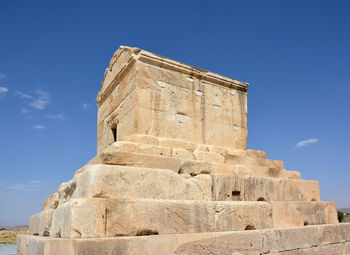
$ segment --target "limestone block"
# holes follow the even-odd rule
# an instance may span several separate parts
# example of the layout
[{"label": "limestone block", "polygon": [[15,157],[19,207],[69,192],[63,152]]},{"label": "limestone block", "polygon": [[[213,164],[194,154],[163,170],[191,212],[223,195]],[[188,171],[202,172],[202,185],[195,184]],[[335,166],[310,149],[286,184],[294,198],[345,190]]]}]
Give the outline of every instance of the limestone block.
[{"label": "limestone block", "polygon": [[201,161],[189,160],[185,160],[181,165],[179,173],[184,174],[189,174],[193,176],[199,174],[209,174],[215,171],[215,170],[217,166],[215,163]]},{"label": "limestone block", "polygon": [[319,201],[319,186],[317,181],[306,181],[259,177],[252,177],[235,174],[212,174],[213,182],[213,200],[228,200],[253,201]]},{"label": "limestone block", "polygon": [[227,154],[228,157],[246,157],[247,155],[247,150],[243,149],[227,148],[228,153]]},{"label": "limestone block", "polygon": [[336,205],[332,202],[315,202],[293,201],[286,202],[278,201],[268,202],[272,206],[273,214],[273,224],[274,228],[285,227],[290,227],[307,225],[328,224],[333,224],[338,223]]},{"label": "limestone block", "polygon": [[339,226],[343,239],[347,242],[350,242],[350,223],[341,223]]},{"label": "limestone block", "polygon": [[296,171],[285,171],[284,174],[287,179],[301,179],[301,175],[300,172]]},{"label": "limestone block", "polygon": [[271,168],[283,169],[283,161],[274,160],[266,159],[267,158],[253,157],[236,154],[228,153],[227,157],[226,158],[225,163],[229,165],[244,165],[261,166]]},{"label": "limestone block", "polygon": [[313,247],[318,245],[318,226],[308,226],[310,227],[298,228],[272,229],[264,230],[262,232],[262,241],[263,253],[270,253],[279,252],[287,250],[292,250],[296,249]]},{"label": "limestone block", "polygon": [[180,168],[181,164],[181,159],[169,157],[162,156],[148,155],[132,153],[112,152],[110,153],[103,153],[96,157],[94,161],[95,164],[123,165],[127,166],[131,166],[146,167],[152,168],[169,169],[178,172]]},{"label": "limestone block", "polygon": [[213,162],[224,163],[225,159],[222,155],[216,153],[201,151],[197,151],[197,149],[194,153],[196,160],[208,162]]},{"label": "limestone block", "polygon": [[150,145],[141,145],[139,149],[139,152],[142,154],[156,155],[160,156],[171,157],[171,155],[172,157],[171,148],[166,147],[162,146]]},{"label": "limestone block", "polygon": [[243,230],[249,227],[258,229],[271,227],[271,209],[266,203],[250,202],[213,202],[157,200],[135,200],[115,201],[109,200],[108,211],[107,236],[143,235],[148,234],[163,234],[180,233],[203,232],[225,231],[236,230]]},{"label": "limestone block", "polygon": [[257,177],[246,177],[244,186],[245,188],[244,196],[244,200],[249,201],[255,201],[259,200],[270,201],[320,201],[319,185],[317,181],[294,180],[284,179],[269,178]]},{"label": "limestone block", "polygon": [[137,133],[154,135],[158,137],[167,137],[173,139],[178,139],[188,141],[194,143],[198,143],[202,140],[201,131],[201,121],[192,118],[192,116],[186,114],[181,112],[175,113],[171,113],[140,107],[136,109],[137,113],[136,118],[137,123],[137,127],[136,131]]},{"label": "limestone block", "polygon": [[239,232],[213,233],[209,233],[205,236],[198,240],[191,240],[195,234],[191,234],[187,235],[187,238],[182,238],[183,242],[178,246],[176,250],[173,254],[183,255],[187,254],[195,255],[260,255],[261,248],[261,233],[257,231],[248,231],[244,232],[240,231]]},{"label": "limestone block", "polygon": [[338,243],[338,244],[322,245],[319,246],[315,248],[316,252],[315,254],[320,255],[330,255],[328,254],[337,255],[343,255],[347,253],[344,253],[345,245],[345,243]]},{"label": "limestone block", "polygon": [[163,138],[159,138],[159,144],[160,146],[164,146],[172,148],[176,148],[183,149],[191,151],[195,150],[196,146],[194,143],[182,140],[176,139]]},{"label": "limestone block", "polygon": [[110,145],[108,149],[108,152],[123,152],[134,153],[138,153],[139,151],[139,144],[133,142],[125,141],[117,141]]},{"label": "limestone block", "polygon": [[17,255],[70,255],[75,254],[76,250],[73,241],[69,239],[55,238],[27,235],[20,235],[17,239]]},{"label": "limestone block", "polygon": [[194,233],[188,234],[164,235],[138,236],[106,238],[68,239],[23,235],[18,237],[17,255],[60,255],[83,254],[112,254],[135,255],[153,255],[158,254],[162,255],[171,254],[178,254],[187,255],[191,254],[212,255],[259,255],[261,250],[261,233],[258,231],[241,231],[237,232]]},{"label": "limestone block", "polygon": [[31,235],[48,236],[50,235],[50,230],[52,222],[53,209],[48,209],[46,210],[41,212],[30,217],[29,232]]},{"label": "limestone block", "polygon": [[318,240],[319,245],[324,245],[338,243],[342,243],[346,241],[345,237],[342,232],[340,227],[339,224],[334,224],[336,225],[328,225],[320,226],[318,229],[318,234],[319,242]]},{"label": "limestone block", "polygon": [[107,222],[106,213],[107,215],[106,206],[106,200],[102,199],[71,199],[71,200],[61,205],[54,211],[52,219],[52,224],[50,234],[51,237],[73,238],[83,238],[100,237],[104,237],[106,233],[106,220]]},{"label": "limestone block", "polygon": [[133,48],[121,46],[118,51],[116,51],[111,60],[108,68],[105,73],[104,79],[102,83],[101,91],[100,94],[104,93],[108,90],[112,83],[117,77],[121,75],[122,71],[125,70],[126,65],[130,60],[132,56],[138,50],[135,48]]},{"label": "limestone block", "polygon": [[157,234],[187,233],[196,232],[208,232],[213,231],[215,222],[214,218],[215,206],[213,203],[202,203],[195,201],[184,201],[148,200],[142,200],[134,201],[126,200],[124,201],[109,201],[108,208],[108,213],[107,236],[131,236]]},{"label": "limestone block", "polygon": [[159,234],[184,233],[227,231],[250,229],[272,228],[271,208],[267,203],[261,202],[218,202],[181,200],[161,200],[141,199],[135,200],[107,199],[95,198],[93,199],[73,199],[60,206],[54,211],[52,227],[50,234],[51,237],[73,238],[84,238],[105,237]]},{"label": "limestone block", "polygon": [[131,135],[124,138],[125,141],[136,142],[134,143],[144,144],[155,145],[159,145],[159,142],[157,137],[151,135],[135,134],[133,135]]},{"label": "limestone block", "polygon": [[163,80],[153,80],[148,82],[150,83],[145,86],[144,78],[142,81],[138,76],[138,82],[143,84],[138,84],[136,92],[138,97],[137,100],[138,105],[151,110],[155,110],[165,112],[169,114],[174,114],[179,112],[184,113],[189,116],[199,119],[199,114],[195,114],[199,111],[201,103],[197,96],[189,88],[185,88],[173,83],[170,84]]},{"label": "limestone block", "polygon": [[266,159],[267,155],[267,153],[263,151],[253,150],[247,150],[247,156],[252,157],[254,157]]},{"label": "limestone block", "polygon": [[59,203],[59,196],[57,192],[56,193],[50,194],[45,201],[43,205],[43,210],[56,209]]},{"label": "limestone block", "polygon": [[216,203],[215,216],[216,220],[215,227],[215,231],[245,230],[264,229],[272,227],[272,217],[271,219],[272,212],[270,208],[267,203],[261,202],[238,202],[218,201]]},{"label": "limestone block", "polygon": [[172,149],[172,157],[178,158],[186,160],[194,160],[194,157],[191,151],[184,149],[179,148],[176,148]]},{"label": "limestone block", "polygon": [[106,198],[112,198],[135,199],[142,198],[147,199],[198,200],[211,200],[211,188],[212,184],[210,176],[200,175],[186,179],[180,175],[171,170],[121,166],[113,165],[103,165],[98,164],[88,167],[81,175],[77,184],[77,188],[74,198],[91,198],[95,197]]},{"label": "limestone block", "polygon": [[215,153],[222,155],[225,159],[228,153],[228,149],[224,147],[212,145],[208,145],[208,151],[214,153]]},{"label": "limestone block", "polygon": [[344,255],[350,255],[350,242],[346,242],[344,245]]},{"label": "limestone block", "polygon": [[244,176],[259,176],[263,177],[282,178],[287,178],[285,175],[286,170],[282,169],[275,168],[271,168],[264,166],[255,165],[251,165],[233,164],[234,165],[227,163],[223,164],[219,164],[214,172],[219,173],[234,174]]},{"label": "limestone block", "polygon": [[57,192],[58,196],[58,205],[59,205],[71,199],[72,195],[73,196],[77,186],[77,184],[76,186],[77,180],[74,176],[74,178],[67,182],[60,185]]},{"label": "limestone block", "polygon": [[212,187],[212,200],[217,201],[243,201],[244,199],[244,178],[240,177],[239,175],[223,174],[211,174],[213,184]]},{"label": "limestone block", "polygon": [[327,225],[298,227],[278,229],[266,229],[247,231],[234,231],[178,234],[166,235],[135,236],[104,238],[92,238],[70,239],[45,237],[28,235],[22,235],[18,237],[17,246],[17,255],[33,255],[92,254],[111,254],[112,250],[115,254],[141,255],[168,254],[183,254],[220,255],[225,254],[230,255],[234,254],[255,255],[265,254],[278,255],[326,255],[349,254],[350,250],[350,242],[338,242],[342,239],[329,239],[330,243],[326,242],[321,245],[319,242],[321,234],[328,232],[321,229],[329,226],[340,229],[343,224],[336,224],[334,225]]}]

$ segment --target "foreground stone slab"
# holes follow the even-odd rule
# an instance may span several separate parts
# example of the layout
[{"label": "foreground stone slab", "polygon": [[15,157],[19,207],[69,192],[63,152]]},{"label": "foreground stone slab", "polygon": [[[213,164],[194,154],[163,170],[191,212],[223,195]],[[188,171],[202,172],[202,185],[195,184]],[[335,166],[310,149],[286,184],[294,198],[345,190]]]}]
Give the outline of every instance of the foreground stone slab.
[{"label": "foreground stone slab", "polygon": [[30,217],[29,232],[32,235],[49,236],[52,222],[52,218],[53,212],[55,210],[50,209],[41,212]]},{"label": "foreground stone slab", "polygon": [[342,228],[350,232],[350,223],[342,224],[299,227],[285,229],[275,229],[243,231],[226,232],[182,234],[170,235],[160,235],[129,237],[100,238],[80,239],[71,239],[44,237],[26,235],[18,237],[17,255],[66,255],[85,254],[83,255],[102,254],[111,255],[113,254],[148,255],[158,254],[165,255],[169,254],[206,255],[223,255],[241,254],[245,255],[276,254],[298,254],[307,255],[312,254],[332,255],[337,254],[346,255],[350,254],[350,242],[344,241],[348,236],[342,235],[332,239],[325,240],[322,235],[327,229],[332,228],[338,230]]},{"label": "foreground stone slab", "polygon": [[148,235],[180,233],[210,232],[272,228],[272,223],[271,208],[268,203],[262,202],[225,202],[195,201],[185,200],[181,201],[175,200],[152,200],[148,199],[128,200],[123,200],[95,198],[93,199],[73,199],[58,207],[53,214],[52,225],[50,236],[54,237],[71,238],[83,238]]},{"label": "foreground stone slab", "polygon": [[336,204],[332,202],[313,202],[291,201],[287,202],[283,201],[274,201],[268,203],[272,206],[273,214],[273,224],[274,228],[287,227],[291,227],[308,225],[329,224],[334,224],[338,223]]}]

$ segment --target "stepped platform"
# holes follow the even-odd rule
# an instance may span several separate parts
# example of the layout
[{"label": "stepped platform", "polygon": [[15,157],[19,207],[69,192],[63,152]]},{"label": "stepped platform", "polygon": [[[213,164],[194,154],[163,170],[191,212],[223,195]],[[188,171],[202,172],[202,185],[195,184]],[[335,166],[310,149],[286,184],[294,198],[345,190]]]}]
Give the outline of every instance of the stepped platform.
[{"label": "stepped platform", "polygon": [[350,223],[336,224],[313,226],[269,229],[264,230],[235,231],[160,235],[104,238],[83,238],[75,239],[44,237],[27,235],[19,237],[18,241],[17,254],[26,255],[34,254],[39,255],[99,254],[112,255],[122,254],[129,255],[160,255],[167,254],[200,255],[261,255],[265,254],[278,255],[346,255],[350,254]]},{"label": "stepped platform", "polygon": [[43,210],[30,218],[29,235],[18,237],[18,255],[161,254],[228,254],[233,255],[252,254],[350,254],[350,224],[338,224],[336,203],[320,201],[319,182],[312,180],[302,180],[300,172],[286,170],[283,161],[268,159],[267,152],[247,149],[247,92],[249,84],[234,80],[193,67],[135,48],[121,47],[114,55],[107,70],[98,96],[97,155],[75,173],[72,179],[60,185],[55,193],[51,194],[44,203]]}]

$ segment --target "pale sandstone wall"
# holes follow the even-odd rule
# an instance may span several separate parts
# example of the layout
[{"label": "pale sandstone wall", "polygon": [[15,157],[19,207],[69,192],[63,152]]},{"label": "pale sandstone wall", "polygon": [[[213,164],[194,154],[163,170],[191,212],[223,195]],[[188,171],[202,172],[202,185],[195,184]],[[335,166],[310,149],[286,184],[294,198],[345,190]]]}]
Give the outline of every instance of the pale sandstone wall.
[{"label": "pale sandstone wall", "polygon": [[158,137],[179,139],[189,141],[198,144],[209,144],[246,150],[247,138],[247,84],[233,80],[144,51],[135,48],[121,47],[114,55],[106,71],[100,92],[97,99],[99,107],[98,116],[97,155],[114,141],[111,128],[116,125],[118,129],[118,140],[124,140],[128,135],[137,134],[152,135]]},{"label": "pale sandstone wall", "polygon": [[171,70],[163,69],[142,63],[138,63],[137,66],[137,117],[137,133],[184,140],[192,142],[196,144],[209,144],[240,149],[246,149],[247,127],[247,105],[246,92],[242,92],[235,89],[212,83]]},{"label": "pale sandstone wall", "polygon": [[97,136],[97,152],[98,154],[115,141],[113,135],[112,128],[117,128],[117,140],[121,140],[122,138],[135,133],[135,97],[136,95],[135,90],[136,86],[135,79],[135,68],[131,68],[131,69],[120,82],[111,87],[109,96],[105,100],[99,107],[98,113]]}]

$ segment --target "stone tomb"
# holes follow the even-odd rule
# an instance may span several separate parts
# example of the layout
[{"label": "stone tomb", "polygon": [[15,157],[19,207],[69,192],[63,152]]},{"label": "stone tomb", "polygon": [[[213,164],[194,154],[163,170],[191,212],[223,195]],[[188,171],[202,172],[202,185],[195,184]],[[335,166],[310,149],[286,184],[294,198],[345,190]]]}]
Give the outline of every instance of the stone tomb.
[{"label": "stone tomb", "polygon": [[282,161],[268,159],[265,151],[247,150],[247,92],[249,84],[228,78],[135,48],[121,46],[115,53],[107,69],[98,95],[97,156],[76,172],[73,179],[60,185],[56,193],[50,195],[44,203],[43,210],[30,218],[30,235],[18,236],[18,255],[107,254],[329,254],[350,254],[350,224],[338,224],[336,207],[334,202],[321,202],[318,181],[302,180],[299,172],[285,170]]}]

